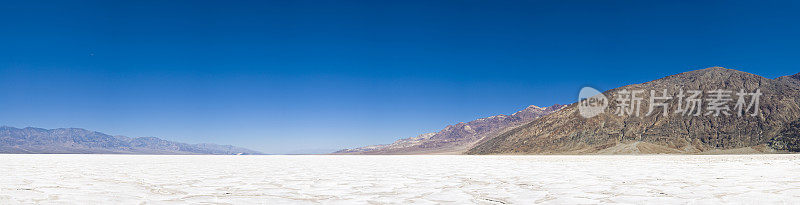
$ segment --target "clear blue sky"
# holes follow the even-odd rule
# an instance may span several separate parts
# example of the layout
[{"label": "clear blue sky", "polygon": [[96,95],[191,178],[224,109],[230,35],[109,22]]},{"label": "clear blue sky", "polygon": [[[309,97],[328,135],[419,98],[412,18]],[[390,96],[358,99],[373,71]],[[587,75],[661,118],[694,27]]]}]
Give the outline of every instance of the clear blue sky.
[{"label": "clear blue sky", "polygon": [[4,1],[0,9],[0,125],[50,128],[77,127],[131,137],[154,136],[185,142],[209,142],[242,146],[270,153],[318,152],[390,141],[440,129],[450,124],[498,114],[508,114],[532,104],[542,106],[575,102],[580,86],[590,85],[603,90],[709,66],[723,66],[772,78],[800,72],[800,6],[794,1],[536,1],[289,1],[220,1]]}]

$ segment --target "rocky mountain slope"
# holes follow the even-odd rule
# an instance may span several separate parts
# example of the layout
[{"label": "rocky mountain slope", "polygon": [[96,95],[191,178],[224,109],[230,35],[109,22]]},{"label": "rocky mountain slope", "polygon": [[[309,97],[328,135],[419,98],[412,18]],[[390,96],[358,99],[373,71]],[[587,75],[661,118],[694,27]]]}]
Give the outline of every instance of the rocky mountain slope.
[{"label": "rocky mountain slope", "polygon": [[448,126],[439,132],[423,134],[415,137],[407,138],[398,140],[391,144],[381,145],[375,145],[337,151],[335,154],[460,154],[470,148],[477,143],[489,139],[510,128],[524,124],[533,120],[561,109],[564,105],[555,105],[543,108],[532,105],[511,115],[500,115],[479,119],[472,121]]},{"label": "rocky mountain slope", "polygon": [[20,129],[3,125],[0,129],[0,153],[75,153],[132,154],[217,154],[221,155],[244,154],[262,154],[252,150],[227,145],[205,144],[189,144],[169,141],[153,137],[130,138],[123,136],[112,136],[98,132],[75,128],[46,129],[29,127]]},{"label": "rocky mountain slope", "polygon": [[790,76],[785,76],[777,78],[776,80],[781,81],[788,84],[796,87],[800,87],[800,73],[795,74]]},{"label": "rocky mountain slope", "polygon": [[[673,75],[646,83],[625,86],[604,92],[608,100],[608,108],[602,113],[589,119],[580,115],[577,102],[561,110],[509,131],[475,146],[467,154],[583,154],[596,153],[619,154],[680,153],[754,153],[782,151],[797,151],[800,113],[800,88],[791,82],[798,80],[798,75],[769,79],[753,74],[717,67]],[[722,114],[716,116],[707,112],[714,95],[707,92],[717,89],[732,90],[732,100],[729,104],[731,116]],[[618,98],[629,99],[624,91],[644,90],[640,116],[631,114],[621,116],[615,112],[624,101],[617,101]],[[736,93],[742,89],[750,93],[760,89],[761,94],[757,113],[753,108],[743,116],[737,116],[735,104],[738,100]],[[702,112],[696,117],[694,111],[687,115],[679,111],[678,107],[689,107],[686,98],[679,100],[678,96],[681,89],[686,91],[693,90],[702,90]],[[649,109],[650,90],[655,91],[657,96],[662,96],[664,88],[672,99],[661,100],[654,103],[667,103],[669,110],[663,115],[663,107],[657,107],[652,115],[645,115]],[[748,103],[752,97],[745,97]],[[757,116],[749,116],[754,112]]]}]

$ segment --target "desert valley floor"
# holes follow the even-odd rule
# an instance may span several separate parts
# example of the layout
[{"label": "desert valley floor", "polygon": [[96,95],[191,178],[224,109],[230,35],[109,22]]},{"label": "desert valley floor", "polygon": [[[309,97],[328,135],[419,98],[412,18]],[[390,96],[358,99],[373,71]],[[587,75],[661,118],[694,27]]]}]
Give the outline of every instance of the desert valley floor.
[{"label": "desert valley floor", "polygon": [[502,204],[592,204],[597,203],[656,204],[716,204],[720,203],[743,204],[792,204],[800,200],[800,155],[719,155],[565,156],[311,156],[171,156],[145,155],[0,155],[0,204],[27,204],[31,203],[54,204],[176,204],[194,203],[229,204]]}]

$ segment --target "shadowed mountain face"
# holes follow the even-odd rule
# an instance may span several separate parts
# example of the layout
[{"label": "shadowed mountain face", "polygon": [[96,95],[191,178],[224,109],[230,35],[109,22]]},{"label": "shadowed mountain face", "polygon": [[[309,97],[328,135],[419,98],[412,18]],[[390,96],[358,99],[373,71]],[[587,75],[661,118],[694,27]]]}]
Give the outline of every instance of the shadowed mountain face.
[{"label": "shadowed mountain face", "polygon": [[189,144],[169,141],[153,137],[130,138],[122,136],[111,136],[98,132],[75,128],[43,129],[30,127],[22,129],[4,126],[0,128],[0,153],[81,153],[126,154],[218,154],[222,155],[243,154],[260,154],[259,152],[237,147],[226,145],[204,144]]},{"label": "shadowed mountain face", "polygon": [[800,120],[793,122],[787,127],[783,129],[779,136],[775,138],[770,140],[769,145],[771,147],[778,150],[783,150],[793,152],[800,152]]},{"label": "shadowed mountain face", "polygon": [[[750,153],[780,151],[792,151],[797,148],[797,127],[799,123],[792,124],[800,119],[800,89],[797,85],[798,75],[782,77],[774,80],[743,72],[716,67],[669,76],[646,83],[625,86],[604,92],[608,100],[608,108],[602,113],[588,119],[579,114],[577,102],[561,110],[509,131],[476,146],[470,150],[467,154],[573,154],[596,153],[622,154],[628,153],[717,153],[734,150],[728,153]],[[732,100],[729,105],[731,115],[707,115],[711,95],[707,92],[718,89],[733,91]],[[754,112],[753,108],[743,116],[738,116],[734,107],[738,98],[736,94],[741,88],[750,93],[760,89],[761,93],[757,116],[746,115]],[[630,114],[621,116],[616,112],[621,104],[616,99],[624,96],[623,91],[644,90],[640,116]],[[678,107],[687,107],[687,101],[678,99],[680,90],[702,90],[702,113],[698,116],[675,113]],[[662,96],[664,89],[674,98],[658,101],[668,105],[667,115],[663,115],[663,107],[656,107],[654,113],[647,115],[651,90]]]},{"label": "shadowed mountain face", "polygon": [[489,139],[510,128],[524,124],[540,117],[561,109],[564,105],[554,105],[550,107],[542,108],[531,105],[525,109],[517,112],[511,115],[500,115],[479,119],[472,121],[448,126],[439,132],[423,134],[416,137],[401,139],[391,144],[383,145],[375,145],[337,151],[336,154],[460,154],[479,142]]}]

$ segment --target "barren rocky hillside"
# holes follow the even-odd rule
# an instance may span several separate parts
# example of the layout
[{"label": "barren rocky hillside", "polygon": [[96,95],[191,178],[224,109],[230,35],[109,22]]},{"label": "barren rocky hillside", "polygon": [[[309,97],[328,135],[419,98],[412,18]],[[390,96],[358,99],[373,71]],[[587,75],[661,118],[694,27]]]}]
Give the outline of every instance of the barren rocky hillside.
[{"label": "barren rocky hillside", "polygon": [[[646,83],[630,85],[603,92],[608,100],[608,108],[601,114],[587,119],[579,114],[577,102],[561,110],[518,127],[480,144],[469,150],[467,154],[576,154],[599,153],[617,154],[678,153],[748,153],[797,151],[797,133],[800,116],[800,90],[796,83],[799,75],[770,79],[752,74],[718,67],[710,68],[677,74]],[[761,95],[756,116],[748,115],[756,110],[754,106],[742,116],[737,115],[735,105],[738,100],[737,93],[741,90],[748,92],[761,91]],[[643,90],[639,116],[615,113],[622,104],[618,103],[617,98],[628,99],[624,91]],[[679,107],[688,108],[687,101],[678,99],[681,90],[698,90],[703,91],[699,97],[702,101],[700,114],[695,117],[696,111],[689,114],[677,113]],[[731,90],[731,100],[727,104],[730,115],[710,113],[709,104],[715,96],[708,91],[719,90]],[[663,115],[663,107],[658,105],[650,115],[646,115],[649,110],[650,90],[655,91],[657,97],[661,97],[665,88],[670,99],[655,101],[668,104],[667,114]],[[750,102],[753,96],[746,96],[746,103]]]},{"label": "barren rocky hillside", "polygon": [[800,73],[795,74],[790,76],[785,76],[777,78],[776,80],[781,81],[790,85],[800,88]]}]

